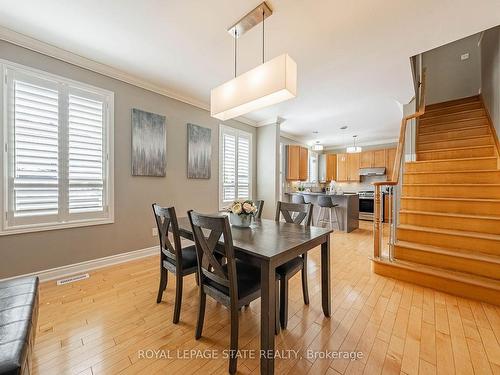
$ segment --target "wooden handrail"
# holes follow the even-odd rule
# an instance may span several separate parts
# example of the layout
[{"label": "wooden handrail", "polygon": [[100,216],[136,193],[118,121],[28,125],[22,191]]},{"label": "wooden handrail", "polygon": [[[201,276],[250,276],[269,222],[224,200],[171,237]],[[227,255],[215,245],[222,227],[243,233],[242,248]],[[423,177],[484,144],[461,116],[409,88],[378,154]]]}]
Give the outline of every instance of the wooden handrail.
[{"label": "wooden handrail", "polygon": [[403,117],[401,124],[400,135],[395,157],[393,173],[390,180],[372,183],[375,187],[374,206],[374,258],[380,258],[382,233],[381,226],[381,202],[382,198],[381,189],[382,186],[394,186],[399,184],[401,165],[402,162],[405,143],[405,139],[408,121],[418,118],[425,113],[425,99],[426,77],[426,70],[423,68],[420,86],[420,101],[418,110],[413,114]]}]

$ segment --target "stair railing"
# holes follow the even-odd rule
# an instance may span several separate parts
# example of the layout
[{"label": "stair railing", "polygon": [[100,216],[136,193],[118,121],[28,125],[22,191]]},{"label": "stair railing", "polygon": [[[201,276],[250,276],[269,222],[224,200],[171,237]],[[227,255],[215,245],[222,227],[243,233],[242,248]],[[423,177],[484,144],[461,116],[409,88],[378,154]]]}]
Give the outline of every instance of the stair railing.
[{"label": "stair railing", "polygon": [[[397,147],[392,176],[390,176],[390,180],[373,183],[374,187],[374,226],[373,230],[374,238],[374,250],[373,257],[381,259],[393,260],[393,248],[397,240],[397,233],[396,229],[399,222],[399,213],[401,201],[404,166],[403,158],[407,161],[411,161],[411,155],[416,153],[414,145],[407,145],[407,131],[416,126],[417,119],[425,113],[425,102],[426,72],[424,67],[418,83],[418,87],[415,99],[416,101],[417,109],[415,113],[402,117],[399,140]],[[383,247],[384,230],[382,222],[385,213],[381,211],[383,206],[388,215],[388,245],[387,249]],[[387,208],[382,203],[385,198],[384,194],[387,195]],[[410,154],[406,153],[409,148]],[[409,155],[408,160],[406,155]]]}]

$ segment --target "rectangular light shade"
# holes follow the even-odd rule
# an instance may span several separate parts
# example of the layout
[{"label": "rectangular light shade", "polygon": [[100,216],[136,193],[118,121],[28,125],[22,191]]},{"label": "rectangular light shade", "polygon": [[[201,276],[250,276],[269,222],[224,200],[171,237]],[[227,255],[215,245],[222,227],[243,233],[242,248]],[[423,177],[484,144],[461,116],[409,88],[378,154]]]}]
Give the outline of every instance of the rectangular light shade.
[{"label": "rectangular light shade", "polygon": [[297,78],[297,65],[287,54],[283,54],[215,88],[211,92],[211,116],[224,121],[292,98],[296,96]]}]

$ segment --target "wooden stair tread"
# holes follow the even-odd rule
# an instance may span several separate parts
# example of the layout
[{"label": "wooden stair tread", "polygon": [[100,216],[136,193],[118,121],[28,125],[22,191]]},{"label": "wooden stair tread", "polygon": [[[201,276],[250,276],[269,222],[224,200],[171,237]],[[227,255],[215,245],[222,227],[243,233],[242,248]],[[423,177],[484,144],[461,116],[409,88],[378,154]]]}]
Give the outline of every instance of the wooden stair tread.
[{"label": "wooden stair tread", "polygon": [[446,248],[412,242],[404,241],[397,241],[395,245],[407,248],[440,254],[451,256],[457,256],[468,259],[488,262],[489,263],[494,263],[500,265],[500,256],[479,252],[472,252],[469,250],[454,248]]},{"label": "wooden stair tread", "polygon": [[424,200],[430,200],[451,201],[467,201],[481,203],[500,203],[500,199],[482,198],[462,198],[456,197],[458,198],[444,197],[422,197],[408,196],[404,196],[400,198],[403,199]]},{"label": "wooden stair tread", "polygon": [[[454,129],[439,130],[422,133],[418,132],[417,137],[432,135],[448,133],[454,133],[461,130],[469,130],[489,128],[489,125],[485,124],[486,125],[478,125]],[[469,137],[465,137],[466,139],[471,138]],[[459,139],[457,138],[452,138],[455,139]],[[482,135],[485,136],[487,135]]]},{"label": "wooden stair tread", "polygon": [[455,170],[433,171],[435,170],[429,171],[408,171],[410,172],[405,171],[404,173],[410,175],[432,174],[457,174],[461,173],[463,174],[468,173],[466,174],[473,173],[471,174],[478,173],[485,173],[500,172],[500,170],[498,169],[488,169],[486,170]]},{"label": "wooden stair tread", "polygon": [[[435,119],[443,117],[459,115],[461,114],[465,115],[471,113],[480,111],[484,111],[484,108],[479,108],[475,109],[472,109],[454,112],[450,113],[434,115],[435,116],[422,116],[421,119],[425,119],[426,120],[431,119]],[[485,114],[473,117],[469,118],[466,120],[471,119],[486,118]],[[449,122],[463,121],[465,120],[461,119],[459,120],[450,120]],[[430,124],[426,124],[424,125],[428,125]]]},{"label": "wooden stair tread", "polygon": [[438,103],[428,104],[425,106],[425,110],[428,111],[436,109],[446,108],[457,105],[477,102],[481,102],[479,95],[473,95],[473,96],[450,100],[448,101]]},{"label": "wooden stair tread", "polygon": [[[408,164],[431,163],[440,162],[463,161],[478,160],[488,160],[486,159],[492,160],[492,159],[496,160],[498,158],[494,156],[485,156],[483,157],[477,157],[465,158],[445,159],[426,160],[420,161],[414,161],[406,162],[404,163]],[[405,173],[407,173],[406,170]]]},{"label": "wooden stair tread", "polygon": [[424,115],[421,116],[421,118],[426,118],[427,115],[431,115],[436,112],[446,110],[458,110],[455,112],[461,112],[460,109],[462,108],[466,108],[472,105],[481,105],[481,100],[476,100],[478,101],[473,101],[469,102],[454,104],[446,106],[429,109],[426,108]]},{"label": "wooden stair tread", "polygon": [[415,272],[419,272],[460,282],[466,284],[476,285],[477,286],[495,290],[500,292],[500,282],[486,277],[478,276],[473,274],[445,269],[402,260],[387,260],[380,258],[372,258],[373,261],[381,263],[391,264],[392,266],[404,268]]},{"label": "wooden stair tread", "polygon": [[402,209],[401,208],[400,213],[404,213],[422,215],[429,215],[447,217],[456,217],[472,219],[476,219],[495,220],[500,222],[500,216],[479,215],[475,215],[455,213],[440,212],[422,211],[410,210]]},{"label": "wooden stair tread", "polygon": [[[465,140],[481,138],[488,138],[492,140],[493,141],[493,140],[490,134],[486,134],[488,135],[479,135],[471,136],[459,137],[451,139],[440,140],[426,141],[420,141],[417,143],[421,144],[438,143],[453,141],[460,140]],[[491,145],[495,145],[494,144],[492,141]],[[417,147],[418,149],[418,144]]]},{"label": "wooden stair tread", "polygon": [[428,227],[406,224],[399,224],[397,228],[400,229],[411,230],[416,231],[436,233],[456,236],[465,237],[472,237],[489,240],[498,241],[500,242],[500,235],[487,233],[475,232],[469,231],[448,229]]},{"label": "wooden stair tread", "polygon": [[[492,144],[490,145],[469,146],[463,147],[443,148],[441,148],[437,150],[428,150],[418,151],[417,149],[417,154],[424,153],[428,153],[430,154],[438,152],[454,151],[471,150],[473,149],[490,148],[495,146]],[[445,159],[448,160],[456,160],[454,159]]]}]

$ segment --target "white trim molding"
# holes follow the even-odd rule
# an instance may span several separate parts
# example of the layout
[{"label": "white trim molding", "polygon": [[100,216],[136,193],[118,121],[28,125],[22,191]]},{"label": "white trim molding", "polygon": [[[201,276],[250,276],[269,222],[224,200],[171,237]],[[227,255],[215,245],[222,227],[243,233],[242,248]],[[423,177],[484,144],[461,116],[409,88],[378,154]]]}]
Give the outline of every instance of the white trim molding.
[{"label": "white trim molding", "polygon": [[0,281],[14,279],[29,276],[38,276],[41,282],[53,280],[105,267],[117,264],[123,263],[142,258],[159,254],[159,246],[154,246],[152,247],[146,248],[96,259],[44,270],[2,279]]}]

